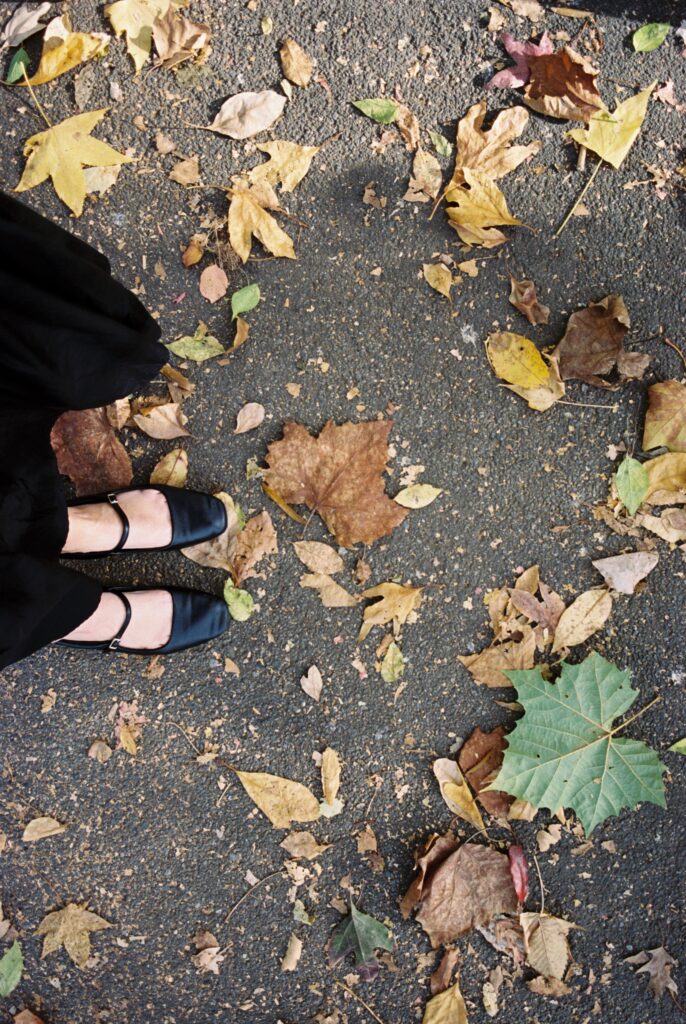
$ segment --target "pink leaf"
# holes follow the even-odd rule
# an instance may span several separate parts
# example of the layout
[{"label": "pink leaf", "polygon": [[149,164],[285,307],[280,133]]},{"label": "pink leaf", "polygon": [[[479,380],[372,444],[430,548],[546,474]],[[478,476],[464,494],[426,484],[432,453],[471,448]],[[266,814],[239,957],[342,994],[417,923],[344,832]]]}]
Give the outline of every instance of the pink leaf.
[{"label": "pink leaf", "polygon": [[514,887],[518,900],[523,904],[527,898],[528,892],[528,867],[522,846],[511,846],[508,851],[508,855],[510,866],[510,871]]},{"label": "pink leaf", "polygon": [[530,74],[527,58],[553,53],[554,49],[552,42],[545,31],[538,43],[529,42],[523,43],[517,42],[509,33],[503,32],[500,38],[509,56],[515,61],[514,65],[495,74],[486,85],[485,89],[503,88],[520,88],[528,81]]},{"label": "pink leaf", "polygon": [[228,288],[228,279],[226,274],[220,266],[215,264],[204,269],[200,278],[200,292],[210,303],[215,303],[225,295]]}]

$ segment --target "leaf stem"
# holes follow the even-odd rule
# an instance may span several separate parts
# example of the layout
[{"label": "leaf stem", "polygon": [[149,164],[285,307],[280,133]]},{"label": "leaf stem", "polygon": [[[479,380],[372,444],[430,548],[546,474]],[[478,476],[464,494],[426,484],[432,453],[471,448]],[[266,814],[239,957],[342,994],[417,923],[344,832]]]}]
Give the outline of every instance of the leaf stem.
[{"label": "leaf stem", "polygon": [[26,74],[26,69],[24,65],[22,72],[25,84],[29,90],[35,105],[50,130],[53,126],[45,113],[43,108],[38,100],[33,88]]},{"label": "leaf stem", "polygon": [[598,158],[596,165],[581,192],[554,234],[552,238],[558,238],[562,232],[589,189],[599,169],[603,162],[602,158]]},{"label": "leaf stem", "polygon": [[661,695],[658,694],[655,698],[630,718],[626,721],[621,723],[607,734],[609,738],[626,727],[642,715],[661,699]]},{"label": "leaf stem", "polygon": [[542,916],[544,912],[545,900],[545,892],[544,885],[539,865],[538,860],[535,854],[532,854],[534,861],[539,881],[540,888],[541,892],[541,906],[539,912]]},{"label": "leaf stem", "polygon": [[668,345],[672,349],[677,352],[683,363],[686,369],[686,357],[682,349],[669,339],[665,338],[661,338],[664,344]]},{"label": "leaf stem", "polygon": [[278,869],[265,876],[248,889],[231,909],[225,918],[224,923],[227,924],[241,904],[260,886],[267,880],[283,873],[283,869]]},{"label": "leaf stem", "polygon": [[342,989],[357,1000],[368,1012],[377,1023],[378,1024],[385,1024],[382,1020],[375,1012],[356,992],[340,981],[336,980],[335,985]]}]

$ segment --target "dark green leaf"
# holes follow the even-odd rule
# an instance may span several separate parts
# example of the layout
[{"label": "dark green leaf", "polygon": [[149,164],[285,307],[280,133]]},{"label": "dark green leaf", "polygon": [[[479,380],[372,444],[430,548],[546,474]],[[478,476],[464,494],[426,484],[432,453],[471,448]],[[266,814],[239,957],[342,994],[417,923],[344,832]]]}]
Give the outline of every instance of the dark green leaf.
[{"label": "dark green leaf", "polygon": [[23,77],[24,71],[28,69],[29,59],[27,51],[21,46],[13,56],[9,66],[6,82],[11,85]]},{"label": "dark green leaf", "polygon": [[578,665],[563,664],[559,681],[553,685],[544,679],[540,668],[506,672],[524,709],[524,715],[509,735],[501,770],[488,789],[499,790],[553,811],[567,807],[575,810],[588,836],[601,823],[625,807],[634,807],[640,802],[650,802],[665,807],[663,775],[665,769],[654,751],[643,742],[616,736],[612,724],[632,706],[638,694],[630,685],[630,675],[594,652]]},{"label": "dark green leaf", "polygon": [[359,911],[351,900],[350,915],[343,920],[336,930],[332,938],[331,949],[333,953],[343,957],[350,951],[354,952],[356,965],[369,961],[376,949],[393,950],[393,943],[389,929],[374,918]]},{"label": "dark green leaf", "polygon": [[355,101],[353,101],[353,105],[363,113],[377,123],[388,124],[392,123],[395,119],[397,111],[397,105],[393,100],[386,98],[371,98]]},{"label": "dark green leaf", "polygon": [[250,284],[233,293],[231,298],[232,320],[242,313],[248,312],[258,305],[260,298],[260,292],[259,285],[255,284]]},{"label": "dark green leaf", "polygon": [[666,23],[649,23],[635,31],[632,38],[634,50],[640,52],[648,52],[657,49],[665,40],[670,30],[670,24]]},{"label": "dark green leaf", "polygon": [[627,455],[620,466],[615,477],[615,481],[618,495],[630,515],[634,515],[642,502],[648,490],[649,484],[649,478],[645,468],[640,462]]},{"label": "dark green leaf", "polygon": [[23,968],[23,958],[21,946],[16,940],[13,944],[0,960],[0,997],[6,997],[15,989],[21,979]]}]

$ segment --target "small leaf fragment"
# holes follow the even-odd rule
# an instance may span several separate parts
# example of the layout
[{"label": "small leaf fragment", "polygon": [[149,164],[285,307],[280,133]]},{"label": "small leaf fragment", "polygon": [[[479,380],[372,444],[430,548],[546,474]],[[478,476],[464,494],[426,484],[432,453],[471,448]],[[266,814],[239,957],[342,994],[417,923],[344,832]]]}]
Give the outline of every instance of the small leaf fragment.
[{"label": "small leaf fragment", "polygon": [[32,820],[25,828],[22,836],[23,842],[32,842],[63,833],[67,830],[67,826],[62,824],[54,818],[49,816],[42,816]]},{"label": "small leaf fragment", "polygon": [[428,484],[415,484],[401,490],[394,498],[394,501],[404,507],[411,509],[418,509],[426,507],[430,504],[442,493],[441,489]]},{"label": "small leaf fragment", "polygon": [[405,663],[404,658],[400,649],[396,643],[392,642],[387,649],[381,664],[380,673],[384,681],[388,683],[395,682],[402,677],[404,673]]},{"label": "small leaf fragment", "polygon": [[224,598],[231,616],[236,621],[241,622],[248,621],[254,610],[254,601],[251,594],[247,591],[235,587],[230,577],[226,582],[224,588]]},{"label": "small leaf fragment", "polygon": [[232,320],[235,320],[239,315],[250,311],[258,305],[260,298],[260,289],[258,284],[253,283],[242,288],[233,293],[231,299]]}]

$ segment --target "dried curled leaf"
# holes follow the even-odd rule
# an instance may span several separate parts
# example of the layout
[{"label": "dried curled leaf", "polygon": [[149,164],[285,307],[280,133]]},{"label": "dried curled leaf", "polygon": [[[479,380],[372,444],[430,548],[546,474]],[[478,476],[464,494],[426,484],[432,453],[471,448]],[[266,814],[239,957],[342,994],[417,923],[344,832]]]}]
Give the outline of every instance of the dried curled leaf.
[{"label": "dried curled leaf", "polygon": [[128,486],[133,479],[133,471],[129,454],[117,437],[109,421],[105,407],[92,409],[71,411],[62,414],[56,421],[51,433],[51,443],[56,456],[59,472],[68,476],[73,483],[78,496],[100,493]]},{"label": "dried curled leaf", "polygon": [[210,129],[234,139],[246,139],[270,128],[282,114],[287,98],[271,90],[265,90],[260,92],[245,92],[234,95],[225,101],[211,125]]},{"label": "dried curled leaf", "polygon": [[553,653],[582,643],[600,629],[608,619],[612,611],[613,601],[611,595],[605,588],[587,591],[579,596],[563,612],[556,628],[552,650]]},{"label": "dried curled leaf", "polygon": [[511,141],[522,134],[529,121],[529,113],[521,105],[500,111],[487,131],[482,130],[487,111],[487,101],[483,100],[472,106],[458,124],[456,140],[456,156],[454,172],[446,191],[446,202],[454,202],[452,191],[465,181],[464,168],[468,168],[491,181],[501,178],[537,153],[541,145],[540,141],[535,141],[525,146],[513,146]]},{"label": "dried curled leaf", "polygon": [[484,829],[484,823],[473,796],[457,764],[451,758],[440,758],[433,762],[433,772],[439,784],[444,801],[452,813],[467,821],[479,830]]},{"label": "dried curled leaf", "polygon": [[280,182],[283,192],[291,192],[305,176],[309,170],[314,157],[320,150],[321,146],[303,146],[296,143],[283,140],[275,140],[265,143],[257,144],[256,148],[269,155],[269,160],[251,170],[248,177],[251,182],[255,182],[264,180],[273,186]]},{"label": "dried curled leaf", "polygon": [[363,616],[363,622],[358,638],[361,643],[375,625],[384,625],[391,621],[396,632],[407,621],[409,617],[421,604],[422,587],[409,587],[390,582],[386,582],[364,591],[362,595],[365,599],[380,598],[366,607]]},{"label": "dried curled leaf", "polygon": [[489,335],[486,341],[486,352],[494,372],[499,378],[507,382],[507,388],[525,399],[529,407],[537,411],[545,411],[557,402],[565,393],[565,387],[560,378],[555,361],[547,362],[530,339],[510,332],[499,332]]},{"label": "dried curled leaf", "polygon": [[619,376],[618,383],[641,378],[649,362],[649,355],[636,352],[627,352],[622,344],[630,325],[629,314],[622,297],[612,294],[571,315],[564,335],[552,353],[551,360],[558,366],[561,380],[580,379],[589,384],[607,389],[618,386],[600,376],[608,375],[616,368]]},{"label": "dried curled leaf", "polygon": [[[38,69],[28,81],[33,86],[47,83],[72,70],[80,64],[103,54],[112,38],[105,33],[72,32],[69,19],[65,14],[55,18],[47,25],[43,39],[43,48]],[[21,78],[17,84],[23,85]]]},{"label": "dried curled leaf", "polygon": [[524,101],[530,107],[540,113],[560,119],[588,122],[603,106],[596,83],[598,72],[587,59],[568,47],[550,54],[529,55],[527,59],[529,70],[529,78],[524,91]]},{"label": "dried curled leaf", "polygon": [[547,978],[563,979],[570,956],[570,952],[567,937],[569,932],[575,925],[560,918],[540,913],[522,913],[519,918],[524,931],[524,939],[528,965],[541,975]]},{"label": "dried curled leaf", "polygon": [[548,324],[550,311],[548,307],[540,303],[537,296],[536,287],[533,281],[528,279],[518,280],[510,274],[511,291],[509,297],[511,304],[523,314],[532,325]]},{"label": "dried curled leaf", "polygon": [[686,386],[676,380],[668,380],[651,385],[648,390],[649,404],[645,419],[642,445],[644,450],[665,446],[672,452],[686,452]]},{"label": "dried curled leaf", "polygon": [[504,196],[498,187],[489,178],[464,166],[462,170],[465,184],[450,190],[450,205],[446,206],[446,213],[452,226],[456,229],[461,239],[468,245],[481,245],[489,249],[507,240],[505,235],[496,228],[500,225],[522,225],[521,221],[510,214]]},{"label": "dried curled leaf", "polygon": [[310,81],[314,65],[314,61],[293,38],[288,37],[284,41],[279,53],[285,77],[294,84],[301,87],[306,87]]}]

